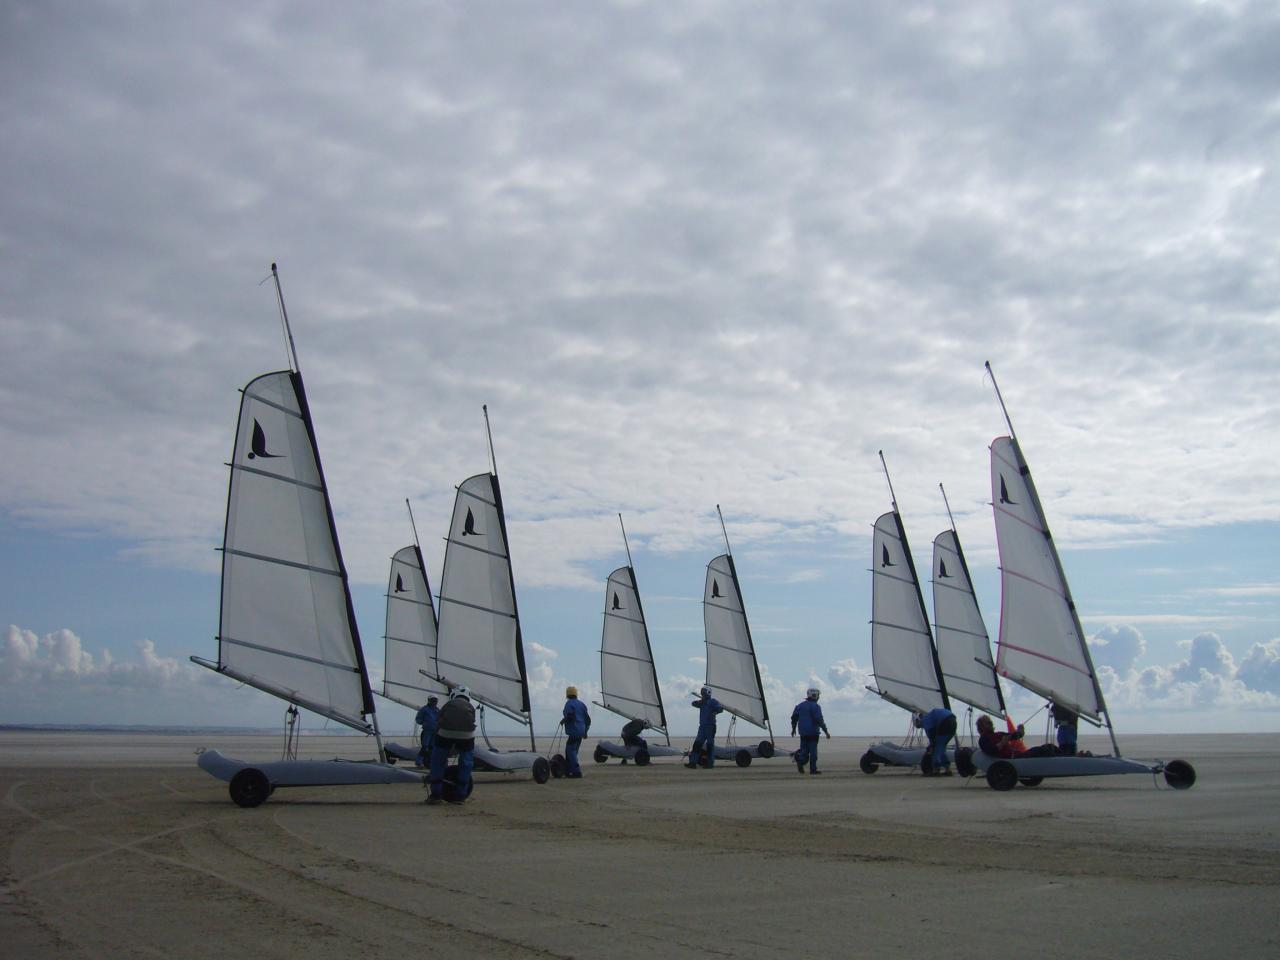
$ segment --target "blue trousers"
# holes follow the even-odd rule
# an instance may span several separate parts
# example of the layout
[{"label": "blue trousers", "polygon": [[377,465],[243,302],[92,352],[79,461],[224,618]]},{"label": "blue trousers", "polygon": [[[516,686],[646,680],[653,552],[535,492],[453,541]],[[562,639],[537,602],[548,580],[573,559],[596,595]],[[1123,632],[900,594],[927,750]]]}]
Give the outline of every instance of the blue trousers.
[{"label": "blue trousers", "polygon": [[707,767],[713,767],[715,760],[715,739],[716,727],[713,725],[708,727],[699,727],[690,755],[690,762],[697,764],[700,750],[705,749],[708,756]]},{"label": "blue trousers", "polygon": [[434,741],[430,761],[430,792],[433,797],[441,797],[446,770],[451,750],[457,748],[459,769],[458,786],[463,794],[469,792],[474,764],[474,740],[460,741],[437,737]]},{"label": "blue trousers", "polygon": [[567,768],[567,772],[572,775],[581,775],[581,768],[579,762],[579,752],[583,738],[570,736],[566,740],[566,749],[565,756]]},{"label": "blue trousers", "polygon": [[940,770],[949,765],[947,758],[946,751],[947,745],[952,740],[952,735],[941,735],[933,738],[930,745],[932,753],[933,770]]},{"label": "blue trousers", "polygon": [[424,729],[421,734],[420,739],[420,750],[415,762],[417,766],[427,766],[430,762],[435,736],[435,729],[428,731]]},{"label": "blue trousers", "polygon": [[816,772],[817,768],[818,745],[819,735],[802,735],[800,739],[801,745],[796,755],[796,763],[801,764],[808,762],[810,772]]}]

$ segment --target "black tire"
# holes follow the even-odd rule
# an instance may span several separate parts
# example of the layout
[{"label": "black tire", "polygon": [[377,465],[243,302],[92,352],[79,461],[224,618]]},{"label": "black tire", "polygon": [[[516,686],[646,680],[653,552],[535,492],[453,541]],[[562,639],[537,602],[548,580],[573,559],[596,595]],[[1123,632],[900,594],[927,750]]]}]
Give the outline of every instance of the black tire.
[{"label": "black tire", "polygon": [[1039,776],[1034,777],[1027,777],[1019,778],[1019,783],[1025,787],[1031,788],[1039,786],[1043,781],[1045,777]]},{"label": "black tire", "polygon": [[761,741],[757,748],[758,754],[761,758],[768,759],[772,758],[775,754],[775,748],[773,743],[769,741]]},{"label": "black tire", "polygon": [[398,758],[389,752],[385,754],[385,759],[387,764],[393,766],[396,764],[399,758]]},{"label": "black tire", "polygon": [[707,769],[711,768],[713,760],[710,751],[704,750],[699,751],[697,765],[702,768]]},{"label": "black tire", "polygon": [[270,795],[273,788],[265,774],[256,768],[244,768],[237,772],[230,781],[229,792],[232,800],[242,808],[252,808],[262,804]]},{"label": "black tire", "polygon": [[594,748],[593,758],[596,763],[601,764],[606,763],[608,760],[610,755],[604,750],[602,746],[598,745]]},{"label": "black tire", "polygon": [[859,762],[860,768],[863,773],[868,775],[876,773],[880,766],[879,762],[880,758],[869,750],[862,755]]},{"label": "black tire", "polygon": [[734,758],[736,764],[740,767],[748,767],[752,762],[752,757],[748,750],[744,749],[739,749],[736,753]]},{"label": "black tire", "polygon": [[544,784],[550,779],[551,773],[551,766],[548,760],[544,757],[537,757],[534,762],[532,768],[532,775],[535,782],[539,784]]},{"label": "black tire", "polygon": [[649,765],[651,759],[648,749],[641,747],[636,750],[634,757],[635,765],[642,766]]},{"label": "black tire", "polygon": [[958,774],[963,777],[969,778],[974,776],[978,772],[972,758],[973,749],[965,747],[957,749],[955,753],[955,763]]},{"label": "black tire", "polygon": [[1018,776],[1013,764],[1005,760],[997,760],[988,768],[986,776],[988,785],[993,789],[1002,792],[1011,790],[1018,784]]},{"label": "black tire", "polygon": [[1191,764],[1182,760],[1174,760],[1167,763],[1164,768],[1164,774],[1167,784],[1174,789],[1183,790],[1191,788],[1196,781],[1196,772]]},{"label": "black tire", "polygon": [[549,761],[549,772],[551,777],[558,779],[565,777],[568,771],[566,758],[560,754],[554,754]]},{"label": "black tire", "polygon": [[460,768],[456,763],[446,768],[445,778],[442,785],[442,796],[446,801],[453,802],[469,798],[474,788],[474,781],[469,781],[464,788],[459,785]]},{"label": "black tire", "polygon": [[920,761],[920,768],[923,775],[928,776],[933,775],[934,769],[932,753],[926,749]]}]

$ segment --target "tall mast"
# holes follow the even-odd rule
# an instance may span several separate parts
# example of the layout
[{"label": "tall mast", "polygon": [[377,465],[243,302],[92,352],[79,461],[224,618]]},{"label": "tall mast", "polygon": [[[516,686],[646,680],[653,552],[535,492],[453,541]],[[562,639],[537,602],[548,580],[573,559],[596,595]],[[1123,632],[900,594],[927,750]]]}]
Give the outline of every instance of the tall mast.
[{"label": "tall mast", "polygon": [[286,307],[276,263],[274,261],[271,265],[271,274],[274,281],[287,349],[287,358],[291,369],[300,373],[300,366],[298,362],[295,344],[288,318]]}]

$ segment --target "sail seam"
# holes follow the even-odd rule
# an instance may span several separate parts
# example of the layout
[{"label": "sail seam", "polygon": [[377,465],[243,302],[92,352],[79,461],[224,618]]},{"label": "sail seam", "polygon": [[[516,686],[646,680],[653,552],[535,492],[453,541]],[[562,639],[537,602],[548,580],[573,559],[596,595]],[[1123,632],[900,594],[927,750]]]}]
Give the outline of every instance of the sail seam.
[{"label": "sail seam", "polygon": [[644,620],[639,618],[623,616],[614,612],[606,610],[605,613],[605,617],[611,617],[633,623],[644,625]]},{"label": "sail seam", "polygon": [[1064,602],[1068,602],[1068,597],[1059,589],[1049,584],[1044,583],[1032,577],[1007,568],[1002,568],[1004,573],[1011,577],[1019,579],[1037,586],[1061,598]]},{"label": "sail seam", "polygon": [[728,645],[707,639],[705,642],[709,646],[713,646],[746,656],[751,656],[752,652],[749,650]]},{"label": "sail seam", "polygon": [[1049,655],[1017,646],[1008,642],[1001,642],[1000,647],[1007,648],[1022,653],[1029,656],[1049,661],[1077,672],[1087,677],[1091,677],[1090,673],[1079,666]]},{"label": "sail seam", "polygon": [[245,391],[244,396],[280,411],[288,415],[305,420],[304,416],[301,412],[290,409],[272,400],[268,399],[256,394]]},{"label": "sail seam", "polygon": [[231,548],[225,547],[223,553],[268,563],[282,565],[294,568],[343,578],[342,570],[331,570],[280,558],[269,557]]},{"label": "sail seam", "polygon": [[430,607],[432,605],[426,601],[419,600],[407,597],[403,597],[395,594],[386,594],[388,600],[393,600],[395,601]]},{"label": "sail seam", "polygon": [[435,648],[438,644],[420,640],[399,637],[388,635],[384,635],[385,640],[419,646],[426,648]]},{"label": "sail seam", "polygon": [[603,649],[599,650],[602,655],[618,657],[646,664],[652,665],[653,661],[647,658],[630,655]]},{"label": "sail seam", "polygon": [[516,614],[486,607],[449,597],[441,596],[441,602],[442,606],[446,603],[455,604],[495,615],[506,617],[510,619],[516,619]]},{"label": "sail seam", "polygon": [[915,634],[928,637],[932,640],[932,636],[927,629],[913,627],[872,619],[871,624],[891,629],[896,629]]},{"label": "sail seam", "polygon": [[715,603],[709,600],[704,600],[704,606],[709,606],[732,613],[741,614],[745,617],[745,611],[741,608],[736,608],[721,604]]},{"label": "sail seam", "polygon": [[231,466],[233,471],[242,471],[275,480],[300,486],[323,494],[325,491],[323,486],[298,479],[285,476],[234,462]]},{"label": "sail seam", "polygon": [[501,553],[461,541],[449,538],[446,543],[481,552],[505,561],[509,561],[509,556],[505,553]]},{"label": "sail seam", "polygon": [[359,668],[354,666],[332,662],[323,659],[277,649],[223,635],[218,637],[219,641],[228,643],[287,658],[305,661],[333,669],[360,674]]},{"label": "sail seam", "polygon": [[501,674],[462,664],[438,658],[436,663],[455,667],[469,672],[478,674],[505,681],[520,684],[520,678]]}]

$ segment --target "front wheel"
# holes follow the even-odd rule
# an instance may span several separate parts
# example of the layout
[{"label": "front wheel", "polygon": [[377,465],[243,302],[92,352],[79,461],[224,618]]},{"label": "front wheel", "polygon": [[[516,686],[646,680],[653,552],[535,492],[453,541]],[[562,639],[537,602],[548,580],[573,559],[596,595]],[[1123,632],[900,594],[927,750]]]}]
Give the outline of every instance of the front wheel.
[{"label": "front wheel", "polygon": [[602,746],[598,745],[594,748],[593,757],[594,761],[598,764],[606,763],[609,758],[609,754],[604,750]]},{"label": "front wheel", "polygon": [[752,757],[748,750],[744,749],[739,749],[735,755],[735,763],[740,767],[746,767],[750,765],[752,761]]},{"label": "front wheel", "polygon": [[1185,761],[1179,760],[1172,760],[1164,766],[1164,774],[1167,784],[1174,789],[1183,790],[1188,789],[1193,786],[1196,781],[1196,773],[1192,765]]},{"label": "front wheel", "polygon": [[770,759],[775,755],[775,749],[774,744],[770,741],[762,740],[758,746],[758,753],[761,758]]},{"label": "front wheel", "polygon": [[963,747],[956,750],[955,757],[956,768],[959,775],[968,778],[973,777],[977,772],[977,768],[973,761],[972,756],[973,752],[971,748]]},{"label": "front wheel", "polygon": [[563,778],[567,773],[567,762],[564,756],[560,754],[556,754],[550,758],[549,765],[549,772],[552,777],[558,779]]},{"label": "front wheel", "polygon": [[650,755],[647,749],[642,747],[636,749],[634,756],[634,760],[637,766],[644,766],[649,764],[651,759]]},{"label": "front wheel", "polygon": [[861,756],[859,763],[860,768],[863,773],[868,775],[876,773],[879,768],[879,757],[869,750]]},{"label": "front wheel", "polygon": [[263,803],[271,793],[273,789],[267,777],[262,771],[255,768],[243,768],[234,775],[229,784],[229,792],[232,800],[238,805],[244,808],[253,808]]},{"label": "front wheel", "polygon": [[533,778],[537,784],[545,784],[549,779],[551,775],[551,767],[549,761],[544,757],[537,757],[534,762],[532,768]]}]

